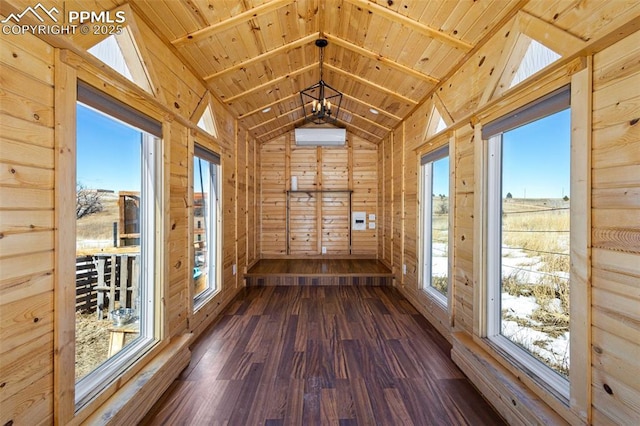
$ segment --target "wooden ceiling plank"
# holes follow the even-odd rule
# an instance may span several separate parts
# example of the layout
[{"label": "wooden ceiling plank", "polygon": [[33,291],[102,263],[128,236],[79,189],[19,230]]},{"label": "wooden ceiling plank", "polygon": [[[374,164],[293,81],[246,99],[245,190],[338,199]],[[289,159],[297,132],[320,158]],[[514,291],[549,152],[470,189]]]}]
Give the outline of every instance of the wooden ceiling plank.
[{"label": "wooden ceiling plank", "polygon": [[318,38],[318,35],[314,33],[300,39],[296,41],[266,52],[253,58],[244,61],[216,73],[204,76],[204,80],[211,80],[231,72],[234,72],[242,68],[245,68],[253,64],[267,60],[279,54],[286,53],[292,49],[294,49],[314,41]]},{"label": "wooden ceiling plank", "polygon": [[[450,78],[488,42],[496,33],[504,28],[508,23],[510,21],[516,17],[519,12],[525,7],[530,0],[518,0],[509,10],[482,38],[471,51],[465,53],[463,57],[452,67],[449,70],[447,74],[443,77],[441,82],[430,90],[427,94],[421,101],[419,105],[421,105],[441,88],[446,81]],[[420,106],[416,106],[404,116],[410,116]]]},{"label": "wooden ceiling plank", "polygon": [[271,108],[276,105],[280,103],[288,101],[294,98],[299,98],[299,92],[280,99],[263,105],[249,112],[239,115],[237,119],[245,119],[250,116],[262,111],[267,108]]},{"label": "wooden ceiling plank", "polygon": [[390,118],[399,122],[402,121],[402,118],[398,116],[388,112],[381,108],[381,107],[365,102],[361,99],[347,95],[347,94],[343,93],[343,97],[351,100],[365,106],[368,109],[374,109],[380,113]]},{"label": "wooden ceiling plank", "polygon": [[313,63],[305,67],[295,70],[295,71],[268,81],[260,85],[252,87],[251,89],[231,97],[223,100],[223,102],[227,104],[245,96],[249,94],[268,87],[271,87],[279,83],[295,76],[301,74],[317,67],[317,64]]},{"label": "wooden ceiling plank", "polygon": [[363,120],[369,124],[380,128],[387,132],[392,130],[392,128],[387,127],[374,121],[367,118],[359,114],[349,110],[345,108],[341,108],[340,111],[343,112],[348,113],[355,117],[359,120]]},{"label": "wooden ceiling plank", "polygon": [[391,21],[410,28],[428,37],[458,49],[465,51],[471,50],[474,46],[464,41],[451,36],[441,31],[432,28],[419,22],[399,14],[382,6],[370,2],[366,0],[343,0],[352,4],[357,7],[379,14],[387,19]]},{"label": "wooden ceiling plank", "polygon": [[337,67],[333,66],[329,64],[323,64],[324,67],[333,71],[339,74],[347,76],[351,79],[357,82],[366,86],[371,87],[390,95],[405,102],[409,103],[417,106],[418,102],[412,99],[406,97],[400,94],[380,85],[371,82],[363,78],[356,75],[352,74]]},{"label": "wooden ceiling plank", "polygon": [[354,44],[331,35],[325,33],[325,36],[330,42],[367,58],[378,61],[387,66],[396,70],[432,84],[437,84],[440,82],[437,78],[427,75],[389,59],[379,54],[360,47]]},{"label": "wooden ceiling plank", "polygon": [[273,0],[269,2],[248,10],[232,17],[196,31],[172,41],[172,44],[177,47],[185,44],[196,43],[209,37],[217,33],[234,27],[244,23],[247,23],[256,16],[272,12],[282,7],[290,2],[289,0]]}]

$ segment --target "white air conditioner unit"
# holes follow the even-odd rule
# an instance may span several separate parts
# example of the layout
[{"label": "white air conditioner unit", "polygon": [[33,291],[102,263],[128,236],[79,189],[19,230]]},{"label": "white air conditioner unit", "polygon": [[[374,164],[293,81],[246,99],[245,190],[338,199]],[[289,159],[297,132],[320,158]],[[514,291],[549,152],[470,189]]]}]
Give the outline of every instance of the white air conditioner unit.
[{"label": "white air conditioner unit", "polygon": [[340,146],[345,145],[346,139],[346,129],[340,128],[326,128],[303,127],[295,129],[295,137],[296,145],[301,146]]}]

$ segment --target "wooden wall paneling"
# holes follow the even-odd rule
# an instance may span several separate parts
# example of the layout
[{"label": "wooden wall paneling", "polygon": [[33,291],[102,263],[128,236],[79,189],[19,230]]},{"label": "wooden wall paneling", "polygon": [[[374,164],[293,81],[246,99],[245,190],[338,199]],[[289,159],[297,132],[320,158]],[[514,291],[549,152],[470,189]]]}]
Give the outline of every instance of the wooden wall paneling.
[{"label": "wooden wall paneling", "polygon": [[222,220],[222,245],[223,251],[222,255],[223,269],[222,289],[232,289],[236,287],[236,275],[233,274],[233,265],[236,264],[236,252],[235,248],[236,244],[235,226],[236,222],[236,205],[235,184],[236,180],[235,171],[235,156],[231,153],[234,151],[226,151],[222,153],[221,159],[223,175],[222,180],[222,195],[221,193],[223,219]]},{"label": "wooden wall paneling", "polygon": [[467,308],[474,305],[474,280],[473,275],[475,254],[475,242],[474,201],[476,197],[474,193],[475,179],[476,156],[475,145],[483,143],[475,138],[477,134],[471,126],[467,126],[455,132],[455,155],[450,164],[455,172],[455,192],[452,196],[455,200],[455,222],[453,230],[454,239],[453,254],[456,265],[453,282],[454,289],[453,308],[455,313],[454,328],[472,333],[474,329],[473,324],[473,312]]},{"label": "wooden wall paneling", "polygon": [[[364,211],[366,215],[366,231],[352,231],[352,254],[368,255],[377,257],[379,227],[381,223],[378,207],[378,189],[379,173],[377,161],[379,145],[358,137],[353,137],[350,168],[353,192],[352,199],[352,211]],[[375,229],[370,229],[369,224],[373,222],[368,219],[371,214],[375,215]]]},{"label": "wooden wall paneling", "polygon": [[162,94],[162,100],[174,113],[187,119],[191,117],[205,91],[205,87],[202,83],[190,70],[164,43],[142,19],[136,20],[139,35],[143,38],[139,42],[145,46],[156,77],[158,81],[150,83],[155,87],[155,91]]},{"label": "wooden wall paneling", "polygon": [[394,132],[393,141],[393,175],[392,179],[393,185],[393,238],[393,271],[398,284],[404,287],[405,275],[403,270],[404,258],[404,224],[405,204],[404,191],[405,187],[404,176],[405,161],[404,154],[405,132],[405,122]]},{"label": "wooden wall paneling", "polygon": [[[3,44],[0,57],[3,88],[0,100],[0,117],[3,127],[0,161],[3,171],[0,175],[0,232],[3,236],[0,245],[0,338],[3,391],[0,401],[0,422],[28,423],[32,417],[44,423],[53,421],[54,387],[67,391],[69,381],[63,380],[54,383],[53,368],[53,347],[60,348],[68,339],[68,333],[55,334],[53,309],[69,300],[69,291],[54,298],[54,287],[73,291],[61,281],[54,281],[53,272],[59,265],[65,273],[75,275],[75,270],[62,263],[54,248],[69,250],[70,238],[55,232],[54,206],[63,199],[54,197],[54,145],[57,140],[65,159],[74,153],[73,146],[67,146],[62,142],[72,142],[74,138],[54,123],[54,103],[65,106],[70,98],[75,110],[75,83],[73,70],[61,67],[60,72],[54,75],[54,50],[33,36],[13,39],[13,44]],[[60,352],[56,362],[74,358],[73,345]],[[59,330],[63,333],[75,324],[67,320]],[[56,97],[52,87],[55,79],[61,86]],[[42,159],[30,158],[35,151],[45,155]],[[38,110],[42,112],[45,120],[39,120]],[[10,147],[19,147],[18,152],[10,152]],[[33,265],[33,261],[43,261],[41,265]],[[70,247],[75,253],[75,242]],[[16,83],[24,84],[17,88]]]},{"label": "wooden wall paneling", "polygon": [[192,148],[189,143],[189,133],[187,129],[176,122],[172,122],[164,126],[164,140],[168,142],[167,146],[170,151],[169,176],[169,219],[170,225],[168,234],[169,266],[166,313],[168,336],[176,335],[187,329],[187,321],[192,302],[191,281],[193,262],[189,246],[191,226],[190,221],[191,207],[190,172],[192,172]]},{"label": "wooden wall paneling", "polygon": [[[318,205],[321,201],[322,195],[316,192],[307,192],[305,193],[292,193],[289,200],[289,254],[294,255],[319,254],[317,249],[320,237],[318,230],[320,218],[318,216]],[[291,138],[290,165],[290,177],[297,177],[299,191],[305,190],[314,191],[319,190],[318,157],[318,150],[314,147],[300,147],[294,146],[293,138]]]},{"label": "wooden wall paneling", "polygon": [[591,394],[589,390],[591,386],[589,371],[591,367],[591,309],[584,309],[591,306],[591,218],[591,170],[592,96],[593,87],[592,80],[592,60],[589,56],[587,60],[587,68],[573,75],[571,85],[571,204],[570,208],[571,216],[570,253],[571,257],[570,282],[571,305],[570,310],[570,330],[571,338],[570,357],[571,363],[570,376],[571,398],[570,407],[585,422],[590,422]]},{"label": "wooden wall paneling", "polygon": [[246,238],[247,270],[257,259],[257,250],[256,245],[258,240],[256,232],[257,228],[257,217],[256,213],[257,203],[257,188],[256,181],[258,162],[256,155],[257,151],[255,141],[252,140],[247,132],[246,137],[246,155],[247,159],[246,166],[246,177],[247,187],[245,203],[247,208],[246,215],[247,217],[245,229]]},{"label": "wooden wall paneling", "polygon": [[640,256],[637,252],[637,236],[640,229],[637,218],[640,213],[640,203],[635,201],[640,188],[640,176],[636,173],[627,175],[616,170],[634,169],[640,161],[640,125],[638,119],[637,106],[640,102],[640,92],[634,83],[640,76],[637,58],[640,32],[637,32],[593,56],[593,125],[591,158],[592,174],[592,185],[586,188],[592,196],[590,237],[593,245],[590,296],[592,304],[591,327],[592,349],[591,388],[592,422],[637,423],[640,419],[640,383],[633,371],[640,372],[640,360],[634,354],[640,353],[640,340],[633,336],[640,336],[639,286],[640,280]]},{"label": "wooden wall paneling", "polygon": [[[316,242],[315,253],[322,253],[322,247],[324,242],[323,233],[324,224],[323,213],[324,194],[322,193],[316,197],[316,220],[315,224],[316,228],[315,232],[317,236]],[[316,147],[316,166],[315,170],[316,176],[316,182],[318,190],[323,190],[323,151],[322,147]]]},{"label": "wooden wall paneling", "polygon": [[246,228],[248,220],[247,192],[248,192],[247,170],[248,150],[248,140],[246,131],[238,129],[238,148],[236,151],[237,165],[237,174],[238,178],[237,183],[238,192],[237,199],[238,206],[237,211],[238,216],[236,226],[237,239],[238,275],[238,285],[243,286],[243,274],[245,273],[248,262],[247,243],[247,233]]},{"label": "wooden wall paneling", "polygon": [[378,213],[377,220],[378,237],[377,242],[377,258],[384,262],[385,256],[384,243],[386,236],[384,228],[385,220],[384,206],[387,201],[387,197],[385,189],[385,178],[387,174],[384,158],[384,149],[387,138],[385,138],[380,142],[377,154],[377,159],[378,187],[377,185],[379,195],[378,199],[377,208]]},{"label": "wooden wall paneling", "polygon": [[[317,253],[322,253],[322,247],[324,247],[327,255],[350,255],[349,238],[349,192],[337,192],[320,194],[321,198],[320,208],[317,213],[321,224],[321,236]],[[320,181],[323,190],[347,190],[351,187],[351,160],[352,150],[349,143],[347,147],[325,148],[319,148],[321,154]]]},{"label": "wooden wall paneling", "polygon": [[286,135],[260,145],[260,216],[261,226],[260,233],[261,257],[267,257],[271,255],[281,255],[286,254],[286,234],[285,230],[286,210],[286,196],[285,192],[288,188],[286,175],[289,169],[285,166],[288,162],[286,155],[288,145]]},{"label": "wooden wall paneling", "polygon": [[394,183],[394,171],[394,160],[393,143],[395,136],[395,132],[393,132],[385,139],[384,152],[384,160],[386,173],[384,182],[385,188],[386,201],[384,205],[384,221],[383,225],[385,232],[384,247],[385,245],[384,259],[388,266],[393,270],[394,264],[394,233],[394,209],[397,202],[395,198]]}]

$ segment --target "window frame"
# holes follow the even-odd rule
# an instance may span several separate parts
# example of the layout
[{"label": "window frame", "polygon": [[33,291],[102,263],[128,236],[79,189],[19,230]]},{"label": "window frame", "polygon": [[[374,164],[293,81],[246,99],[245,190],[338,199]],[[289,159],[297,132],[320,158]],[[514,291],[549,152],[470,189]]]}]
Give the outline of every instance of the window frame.
[{"label": "window frame", "polygon": [[[210,180],[209,184],[212,185],[215,195],[215,201],[214,208],[209,208],[205,220],[204,232],[209,234],[205,236],[205,243],[209,245],[207,252],[209,266],[213,265],[214,273],[207,273],[207,288],[201,293],[192,295],[194,313],[206,305],[221,289],[221,234],[222,228],[221,191],[222,187],[221,182],[222,170],[220,155],[206,148],[202,145],[194,141],[194,147],[192,159],[193,173],[191,173],[192,201],[193,208],[191,214],[191,223],[193,224],[195,220],[195,184],[194,180],[196,175],[195,160],[199,158],[208,162],[211,169],[209,173]],[[195,247],[195,233],[191,231],[191,247]],[[194,269],[195,267],[195,259],[192,259]],[[206,227],[207,220],[210,225]]]},{"label": "window frame", "polygon": [[[120,376],[140,359],[150,352],[161,340],[160,320],[162,313],[160,300],[162,272],[160,268],[162,264],[158,241],[161,236],[162,212],[157,200],[163,200],[162,124],[140,111],[97,89],[81,80],[77,80],[76,105],[81,104],[127,126],[133,127],[141,133],[141,182],[140,243],[140,307],[147,320],[140,322],[140,333],[138,337],[78,381],[74,381],[74,402],[76,412],[86,406],[100,393],[116,381]],[[77,153],[77,140],[74,152],[74,161]],[[74,133],[78,126],[75,122]]]},{"label": "window frame", "polygon": [[[444,309],[448,311],[452,286],[451,281],[452,225],[452,201],[453,193],[451,189],[451,152],[450,144],[448,143],[422,156],[420,160],[420,194],[421,200],[419,213],[421,246],[419,263],[420,267],[419,276],[420,289]],[[442,294],[432,286],[433,242],[432,234],[433,222],[433,163],[449,157],[449,179],[448,184],[449,188],[448,213],[448,232],[447,245],[448,249],[447,264],[447,295]]]},{"label": "window frame", "polygon": [[[486,147],[486,179],[485,184],[486,194],[485,239],[486,257],[484,310],[484,338],[504,356],[516,364],[544,388],[568,404],[570,398],[572,375],[565,379],[531,354],[501,334],[501,298],[502,194],[502,134],[516,128],[542,119],[571,107],[571,85],[567,84],[489,123],[482,128],[482,139]],[[572,151],[570,159],[570,180],[572,187],[575,179],[574,174],[575,166]],[[570,277],[570,300],[574,300],[573,291],[573,272]],[[575,338],[570,324],[570,344],[572,347]],[[573,202],[569,216],[573,219]],[[574,251],[572,247],[570,251],[572,262]],[[571,134],[570,143],[573,147],[573,134]],[[573,240],[573,225],[570,236]],[[571,123],[574,117],[571,113]]]}]

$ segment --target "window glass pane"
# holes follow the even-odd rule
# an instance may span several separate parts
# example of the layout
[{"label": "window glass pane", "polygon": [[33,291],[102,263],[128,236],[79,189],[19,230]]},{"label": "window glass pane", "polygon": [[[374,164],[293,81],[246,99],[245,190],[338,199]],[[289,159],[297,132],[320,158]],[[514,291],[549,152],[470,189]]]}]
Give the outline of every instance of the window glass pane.
[{"label": "window glass pane", "polygon": [[449,216],[449,157],[444,157],[432,163],[432,179],[431,246],[431,287],[446,297],[448,290],[448,238]]},{"label": "window glass pane", "polygon": [[124,363],[140,355],[140,348],[153,339],[153,229],[154,225],[153,186],[153,151],[158,139],[78,102],[77,108],[76,187],[76,362],[77,402],[107,383],[105,377]]},{"label": "window glass pane", "polygon": [[501,222],[499,251],[500,255],[501,286],[500,293],[500,333],[505,337],[563,376],[568,377],[569,367],[569,273],[570,261],[569,252],[570,127],[570,110],[565,110],[503,134],[501,150],[502,172],[500,202]]},{"label": "window glass pane", "polygon": [[196,303],[212,294],[217,288],[216,272],[217,262],[218,203],[218,182],[218,165],[206,159],[196,155],[194,159],[194,228],[194,245],[193,249],[194,263],[193,279],[194,299]]},{"label": "window glass pane", "polygon": [[422,185],[421,238],[423,242],[422,253],[422,288],[440,303],[446,306],[447,300],[449,273],[448,258],[449,198],[449,166],[448,149],[446,146],[421,157],[422,169]]}]

